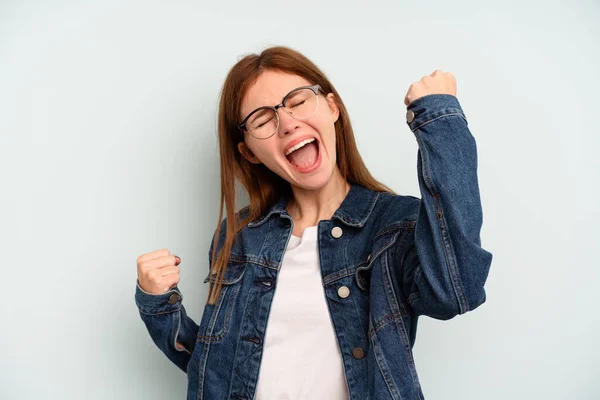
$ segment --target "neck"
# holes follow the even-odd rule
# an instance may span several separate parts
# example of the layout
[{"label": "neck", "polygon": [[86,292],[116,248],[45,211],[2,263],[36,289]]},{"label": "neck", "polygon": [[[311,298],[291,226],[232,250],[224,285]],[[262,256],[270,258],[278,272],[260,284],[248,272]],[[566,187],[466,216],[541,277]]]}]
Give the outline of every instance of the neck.
[{"label": "neck", "polygon": [[304,227],[317,225],[320,220],[329,220],[342,203],[350,189],[350,185],[341,175],[338,168],[335,168],[331,178],[326,185],[319,189],[315,190],[309,190],[297,187],[292,184],[292,189],[293,195],[287,205],[288,212],[296,224]]}]

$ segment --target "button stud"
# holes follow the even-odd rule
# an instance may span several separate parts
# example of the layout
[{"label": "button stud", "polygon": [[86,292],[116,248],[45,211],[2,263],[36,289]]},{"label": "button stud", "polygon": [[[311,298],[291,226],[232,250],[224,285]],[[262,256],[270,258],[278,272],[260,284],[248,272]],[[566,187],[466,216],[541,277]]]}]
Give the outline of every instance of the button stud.
[{"label": "button stud", "polygon": [[370,277],[368,271],[364,270],[360,270],[356,272],[356,276],[355,276],[359,289],[363,290],[364,291],[368,290],[370,282]]},{"label": "button stud", "polygon": [[357,359],[361,359],[364,358],[364,351],[362,348],[358,347],[357,347],[353,349],[352,353],[353,357]]},{"label": "button stud", "polygon": [[370,253],[367,257],[367,263],[370,262],[371,258],[372,255]]},{"label": "button stud", "polygon": [[408,110],[406,114],[406,120],[409,124],[410,123],[414,120],[415,114],[412,110]]},{"label": "button stud", "polygon": [[338,296],[342,298],[346,298],[349,296],[350,292],[349,288],[346,286],[342,286],[338,288]]},{"label": "button stud", "polygon": [[177,303],[180,299],[180,296],[176,293],[172,293],[169,297],[168,302],[169,304],[173,304]]},{"label": "button stud", "polygon": [[336,226],[332,229],[331,234],[334,238],[338,238],[341,237],[343,232],[341,228]]}]

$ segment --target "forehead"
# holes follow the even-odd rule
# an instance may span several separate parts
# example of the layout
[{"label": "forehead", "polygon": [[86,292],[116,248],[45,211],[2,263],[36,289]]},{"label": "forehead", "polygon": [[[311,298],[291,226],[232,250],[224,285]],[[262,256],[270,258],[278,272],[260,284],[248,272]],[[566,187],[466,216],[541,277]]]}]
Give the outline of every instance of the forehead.
[{"label": "forehead", "polygon": [[312,83],[300,76],[283,72],[267,70],[262,73],[247,91],[241,103],[241,119],[257,108],[263,106],[273,106],[280,103],[284,96],[292,90],[300,86],[312,85]]}]

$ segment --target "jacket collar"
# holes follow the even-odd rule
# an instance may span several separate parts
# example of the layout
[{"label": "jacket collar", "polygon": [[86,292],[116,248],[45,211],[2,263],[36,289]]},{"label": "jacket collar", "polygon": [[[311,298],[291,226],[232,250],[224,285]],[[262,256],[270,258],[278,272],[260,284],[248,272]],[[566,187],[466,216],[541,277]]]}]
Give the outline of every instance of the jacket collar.
[{"label": "jacket collar", "polygon": [[[337,219],[348,226],[361,227],[365,224],[372,211],[381,192],[374,191],[357,184],[351,184],[351,188],[340,206],[333,215],[331,219]],[[264,215],[250,222],[247,227],[256,227],[266,222],[271,215],[275,214],[279,214],[282,218],[289,215],[286,209],[286,197],[282,195],[271,207]]]}]

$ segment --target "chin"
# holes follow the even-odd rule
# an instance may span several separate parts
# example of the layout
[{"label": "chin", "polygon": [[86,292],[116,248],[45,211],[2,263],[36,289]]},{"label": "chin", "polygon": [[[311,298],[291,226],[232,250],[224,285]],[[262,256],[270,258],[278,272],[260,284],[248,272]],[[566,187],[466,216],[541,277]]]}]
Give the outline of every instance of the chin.
[{"label": "chin", "polygon": [[[286,179],[292,186],[306,190],[315,191],[321,189],[327,185],[331,179],[332,175],[332,169],[321,165],[321,170],[313,176],[309,176],[301,177],[297,181],[295,180]],[[327,171],[324,170],[327,169]]]}]

